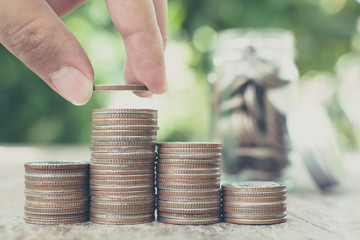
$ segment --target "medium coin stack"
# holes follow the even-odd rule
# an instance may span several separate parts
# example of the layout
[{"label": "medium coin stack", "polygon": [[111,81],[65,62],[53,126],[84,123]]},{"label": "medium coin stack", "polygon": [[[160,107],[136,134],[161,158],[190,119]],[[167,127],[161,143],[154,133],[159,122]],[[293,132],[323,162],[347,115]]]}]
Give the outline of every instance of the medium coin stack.
[{"label": "medium coin stack", "polygon": [[85,162],[30,162],[25,164],[25,214],[24,219],[26,223],[41,224],[67,224],[88,221],[89,199],[89,163]]},{"label": "medium coin stack", "polygon": [[154,170],[156,154],[155,149],[158,126],[157,125],[157,111],[149,109],[94,109],[92,116],[93,129],[92,136],[90,174],[90,192],[91,196],[90,209],[90,220],[96,223],[105,224],[136,224],[154,221],[155,201]]},{"label": "medium coin stack", "polygon": [[171,143],[158,143],[158,157],[156,170],[157,174],[157,192],[158,196],[157,203],[157,207],[158,221],[165,223],[176,224],[200,225],[217,223],[221,221],[220,211],[221,209],[220,172],[220,168],[222,145],[217,143],[196,143],[175,142]]},{"label": "medium coin stack", "polygon": [[222,188],[223,200],[222,204],[223,208],[223,218],[225,222],[241,224],[254,224],[258,225],[263,224],[271,224],[282,223],[286,221],[286,186],[273,182],[253,182],[249,181],[249,182],[222,184]]}]

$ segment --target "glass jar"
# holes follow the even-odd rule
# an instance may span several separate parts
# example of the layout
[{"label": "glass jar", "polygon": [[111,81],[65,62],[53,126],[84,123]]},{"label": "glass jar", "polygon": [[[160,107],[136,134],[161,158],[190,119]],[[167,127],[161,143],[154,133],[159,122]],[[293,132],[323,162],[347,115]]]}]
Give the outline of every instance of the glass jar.
[{"label": "glass jar", "polygon": [[290,31],[278,29],[230,29],[220,33],[213,59],[214,73],[209,75],[209,79],[212,83],[212,127],[214,139],[223,143],[223,175],[222,180],[268,180],[283,182],[286,177],[286,170],[289,165],[288,155],[289,147],[287,136],[285,114],[290,108],[296,97],[294,93],[294,84],[298,78],[298,72],[294,62],[294,38]]}]

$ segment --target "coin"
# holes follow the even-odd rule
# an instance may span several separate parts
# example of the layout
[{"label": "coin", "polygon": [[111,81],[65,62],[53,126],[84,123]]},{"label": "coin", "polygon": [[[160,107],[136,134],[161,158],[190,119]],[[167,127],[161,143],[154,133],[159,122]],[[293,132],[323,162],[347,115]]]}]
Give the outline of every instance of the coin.
[{"label": "coin", "polygon": [[88,217],[88,212],[79,213],[71,214],[62,214],[58,215],[48,214],[42,214],[32,213],[25,211],[25,213],[24,215],[29,218],[40,219],[44,220],[49,219],[47,220],[56,219],[67,219],[84,217]]},{"label": "coin", "polygon": [[163,212],[171,213],[184,214],[205,214],[216,213],[220,213],[220,204],[219,207],[207,208],[192,209],[178,208],[167,208],[159,206],[157,207],[158,211]]},{"label": "coin", "polygon": [[128,191],[138,191],[149,190],[154,188],[154,185],[148,185],[130,186],[104,186],[94,185],[90,185],[90,190],[92,195],[92,191],[108,191],[112,192],[117,191],[123,191],[121,192]]},{"label": "coin", "polygon": [[220,178],[216,178],[200,179],[171,179],[171,181],[168,180],[170,179],[157,177],[157,182],[169,183],[184,184],[199,184],[204,183],[206,184],[211,183],[216,184],[220,184]]},{"label": "coin", "polygon": [[92,132],[92,136],[155,136],[157,135],[157,131],[155,130],[93,130]]},{"label": "coin", "polygon": [[154,213],[155,209],[155,206],[153,206],[146,208],[139,208],[123,209],[105,208],[96,208],[92,206],[90,208],[90,213],[95,213],[114,214],[121,214],[125,215],[130,214],[143,214]]},{"label": "coin", "polygon": [[60,203],[77,202],[83,202],[88,200],[88,195],[83,197],[50,197],[32,196],[26,195],[25,197],[26,201],[42,202],[47,203]]},{"label": "coin", "polygon": [[156,141],[156,136],[92,136],[91,139],[92,142],[104,142],[108,141],[112,142],[125,141],[133,142],[142,141],[142,142],[147,141]]},{"label": "coin", "polygon": [[89,166],[89,162],[59,162],[53,161],[55,162],[26,162],[24,165],[26,169],[70,169],[77,169],[88,168]]},{"label": "coin", "polygon": [[43,187],[57,187],[79,185],[85,185],[89,183],[88,179],[84,179],[86,180],[68,181],[30,181],[26,180],[25,183],[26,187],[27,186],[37,187],[35,186]]},{"label": "coin", "polygon": [[114,130],[152,130],[156,131],[160,128],[156,125],[105,125],[103,126],[93,126],[93,130],[100,131],[109,130],[107,131]]},{"label": "coin", "polygon": [[90,151],[95,152],[115,152],[113,153],[122,152],[140,152],[138,151],[147,152],[153,152],[155,151],[155,147],[153,146],[113,146],[115,147],[107,146],[92,146],[91,148],[90,146]]},{"label": "coin", "polygon": [[148,91],[148,89],[146,86],[142,85],[129,84],[125,85],[115,85],[109,84],[111,85],[94,85],[93,87],[93,91]]},{"label": "coin", "polygon": [[138,202],[154,202],[155,200],[155,195],[141,196],[130,196],[126,197],[112,196],[107,196],[103,195],[101,196],[93,195],[91,198],[92,201],[102,202],[117,203],[121,202],[125,203]]},{"label": "coin", "polygon": [[158,173],[171,174],[213,174],[213,173],[215,174],[220,172],[220,168],[206,168],[194,169],[188,168],[190,169],[172,168],[162,168],[161,166],[157,166],[156,170],[157,170]]},{"label": "coin", "polygon": [[211,196],[193,197],[192,197],[174,196],[170,195],[158,195],[158,199],[160,200],[175,201],[195,202],[212,201],[219,201],[221,200],[221,196],[220,195],[216,196]]},{"label": "coin", "polygon": [[137,141],[133,142],[127,141],[92,141],[92,145],[95,146],[106,146],[110,147],[121,146],[154,146],[156,145],[156,141],[141,141],[143,142]]},{"label": "coin", "polygon": [[157,166],[159,167],[157,168],[170,169],[210,169],[219,168],[220,166],[220,162],[217,164],[190,164],[192,163],[186,164],[181,163],[179,164],[174,163],[172,164],[160,162],[158,162]]},{"label": "coin", "polygon": [[91,153],[91,157],[93,158],[106,159],[130,159],[128,160],[135,159],[144,159],[155,158],[156,154],[155,152],[143,153],[145,152],[132,152],[130,153],[127,152],[123,153]]},{"label": "coin", "polygon": [[223,212],[231,213],[248,214],[264,214],[277,213],[281,213],[286,211],[286,207],[282,206],[283,207],[265,208],[245,208],[229,207],[225,205],[227,204],[223,204]]},{"label": "coin", "polygon": [[251,208],[258,209],[256,208],[262,209],[267,208],[286,207],[286,203],[285,201],[271,202],[261,203],[263,202],[232,202],[226,201],[226,204],[224,201],[224,205],[228,206],[226,207],[241,208]]},{"label": "coin", "polygon": [[220,206],[220,201],[213,201],[195,202],[186,202],[172,201],[158,200],[157,202],[157,206],[168,208],[184,208],[191,209],[196,208],[194,209],[201,208],[209,208],[216,207]]},{"label": "coin", "polygon": [[133,197],[154,195],[155,194],[155,190],[153,187],[152,189],[132,191],[125,191],[127,192],[119,191],[100,190],[92,190],[91,192],[91,196],[97,196],[102,197],[100,196],[113,197]]},{"label": "coin", "polygon": [[90,181],[91,179],[106,180],[137,180],[146,179],[150,179],[154,180],[155,178],[155,174],[153,173],[151,174],[131,175],[118,175],[120,176],[114,175],[96,175],[92,174],[90,177]]},{"label": "coin", "polygon": [[[90,171],[90,175],[95,175],[93,174],[102,175],[133,175],[146,174],[150,174],[154,173],[154,169],[152,167],[152,169],[134,170],[111,170],[110,167],[108,171],[105,167],[104,169],[94,170],[96,169],[91,169]],[[95,165],[99,165],[101,164],[97,164]],[[114,166],[116,166],[115,164]]]},{"label": "coin", "polygon": [[157,110],[153,109],[136,109],[118,108],[110,108],[112,109],[106,108],[102,108],[104,109],[93,109],[92,114],[129,114],[133,113],[140,114],[157,114],[158,112]]},{"label": "coin", "polygon": [[155,160],[154,158],[144,159],[102,159],[92,158],[91,161],[92,164],[100,164],[124,165],[139,165],[137,164],[143,165],[143,164],[147,165],[151,163],[152,164],[154,164]]},{"label": "coin", "polygon": [[263,203],[268,202],[275,202],[284,201],[286,200],[286,196],[270,197],[236,197],[225,195],[224,194],[223,199],[224,201],[231,202],[259,202]]},{"label": "coin", "polygon": [[89,202],[88,199],[84,200],[73,202],[45,202],[41,201],[41,202],[36,201],[32,201],[26,200],[25,203],[27,206],[36,207],[40,207],[44,208],[49,207],[49,208],[64,207],[62,208],[69,207],[74,207],[87,206]]},{"label": "coin", "polygon": [[85,191],[87,190],[89,185],[88,184],[80,185],[76,185],[58,186],[37,186],[25,184],[25,188],[28,190],[39,191],[54,191],[52,192],[61,191],[76,190],[81,191]]},{"label": "coin", "polygon": [[213,224],[221,222],[221,218],[217,218],[203,219],[190,220],[184,219],[174,219],[166,218],[159,216],[158,219],[159,222],[172,224],[183,225],[204,225]]},{"label": "coin", "polygon": [[98,113],[96,114],[92,114],[92,118],[95,119],[125,119],[129,118],[136,119],[157,119],[157,114],[152,114],[134,113]]},{"label": "coin", "polygon": [[287,191],[285,190],[276,191],[266,192],[260,192],[242,191],[229,191],[223,190],[223,194],[227,196],[240,197],[274,197],[285,196]]},{"label": "coin", "polygon": [[56,192],[52,191],[34,191],[27,189],[25,189],[25,194],[27,197],[32,196],[30,197],[47,198],[55,198],[59,199],[64,198],[81,198],[86,197],[86,199],[89,195],[89,190],[88,188],[86,189],[81,189],[80,191],[74,190],[70,190],[66,191],[64,190]]},{"label": "coin", "polygon": [[220,213],[216,212],[215,213],[203,214],[181,214],[162,212],[158,212],[158,215],[161,215],[161,217],[172,219],[184,219],[190,220],[203,219],[216,218],[220,218]]},{"label": "coin", "polygon": [[209,178],[217,178],[221,176],[221,175],[220,171],[219,173],[201,174],[177,174],[159,173],[158,172],[157,177],[162,178],[171,179],[175,178],[176,179],[182,179],[180,178],[188,179],[192,178],[195,179],[199,179],[204,178],[202,179]]},{"label": "coin", "polygon": [[164,153],[160,153],[158,154],[159,158],[172,159],[221,159],[221,154],[214,153],[212,154],[174,154]]},{"label": "coin", "polygon": [[144,209],[153,207],[155,204],[153,201],[149,202],[134,202],[128,203],[130,202],[125,203],[121,203],[103,202],[99,202],[91,201],[90,204],[91,207],[105,209],[127,210],[132,209]]},{"label": "coin", "polygon": [[34,174],[35,175],[43,174],[46,175],[83,175],[81,176],[88,174],[89,169],[87,166],[86,168],[72,169],[41,169],[25,168],[25,174],[28,175]]},{"label": "coin", "polygon": [[32,213],[45,214],[53,214],[57,215],[66,214],[71,214],[87,212],[88,211],[88,207],[87,205],[74,207],[67,207],[63,208],[57,207],[52,208],[48,207],[34,207],[25,205],[25,211]]},{"label": "coin", "polygon": [[108,219],[113,220],[115,219],[122,220],[139,219],[149,217],[154,217],[154,215],[153,213],[141,214],[125,214],[127,215],[121,214],[108,214],[92,212],[90,214],[91,217],[103,219]]},{"label": "coin", "polygon": [[245,192],[243,191],[258,192],[263,192],[278,191],[282,191],[286,189],[286,186],[278,183],[273,182],[255,181],[243,181],[245,182],[233,183],[226,183],[222,184],[222,189],[228,191],[238,191]]},{"label": "coin", "polygon": [[265,225],[272,224],[276,224],[286,222],[287,218],[286,217],[273,219],[260,220],[244,219],[230,218],[224,217],[224,221],[226,222],[240,224],[248,224],[252,225],[265,224]]},{"label": "coin", "polygon": [[156,185],[157,187],[161,189],[178,190],[197,189],[218,189],[220,188],[220,184],[213,183],[205,184],[204,183],[198,184],[175,184],[158,182]]},{"label": "coin", "polygon": [[91,179],[90,182],[90,184],[94,185],[109,186],[132,186],[145,185],[154,184],[154,179],[145,179],[127,180],[105,180]]},{"label": "coin", "polygon": [[166,142],[161,143],[157,143],[160,148],[221,148],[222,146],[222,144],[218,143],[213,143],[195,142]]},{"label": "coin", "polygon": [[41,219],[26,217],[25,215],[24,220],[26,223],[37,224],[50,225],[67,224],[71,224],[83,222],[88,221],[88,216],[84,216],[76,218],[62,219]]},{"label": "coin", "polygon": [[57,181],[55,182],[62,181],[68,182],[71,181],[83,181],[88,179],[88,174],[78,175],[46,175],[42,174],[34,175],[25,174],[25,180],[28,181]]},{"label": "coin", "polygon": [[221,159],[165,159],[159,158],[158,161],[158,165],[165,164],[184,164],[201,165],[220,165],[221,161]]},{"label": "coin", "polygon": [[207,197],[220,196],[220,189],[214,189],[196,190],[172,190],[158,189],[158,195],[161,196],[170,196],[189,197]]},{"label": "coin", "polygon": [[[113,168],[106,168],[109,170],[128,171],[131,170],[141,170],[154,169],[154,163],[152,160],[152,162],[145,164],[122,164],[124,165],[115,164]],[[98,168],[102,168],[97,166],[94,169],[92,165],[91,167],[91,170]],[[91,164],[94,165],[101,165],[99,164]],[[109,166],[108,164],[106,165],[102,165],[105,166]]]},{"label": "coin", "polygon": [[224,217],[229,218],[241,219],[258,220],[276,219],[286,217],[286,212],[281,212],[283,213],[265,214],[238,214],[224,213]]},{"label": "coin", "polygon": [[176,148],[178,147],[174,148],[159,147],[158,150],[159,153],[163,153],[180,154],[202,154],[219,153],[223,152],[221,148]]},{"label": "coin", "polygon": [[94,126],[101,125],[99,126],[110,125],[147,125],[156,126],[157,124],[157,120],[155,119],[135,119],[137,118],[132,119],[128,118],[129,119],[93,119],[92,121],[92,125]]},{"label": "coin", "polygon": [[146,217],[137,219],[129,219],[125,220],[119,219],[109,219],[90,217],[90,221],[101,224],[113,224],[126,225],[137,224],[148,223],[154,221],[154,216],[150,217]]}]

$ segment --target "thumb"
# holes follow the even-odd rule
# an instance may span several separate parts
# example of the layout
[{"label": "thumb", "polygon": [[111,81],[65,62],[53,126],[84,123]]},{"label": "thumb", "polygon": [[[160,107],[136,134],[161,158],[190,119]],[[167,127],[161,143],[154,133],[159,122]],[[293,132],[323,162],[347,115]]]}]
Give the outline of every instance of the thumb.
[{"label": "thumb", "polygon": [[83,105],[89,100],[92,94],[93,82],[93,71],[89,60],[81,46],[75,37],[64,24],[56,15],[45,1],[31,0],[5,1],[1,4],[0,13],[0,42],[10,51],[42,79],[54,90],[66,99],[76,105]]}]

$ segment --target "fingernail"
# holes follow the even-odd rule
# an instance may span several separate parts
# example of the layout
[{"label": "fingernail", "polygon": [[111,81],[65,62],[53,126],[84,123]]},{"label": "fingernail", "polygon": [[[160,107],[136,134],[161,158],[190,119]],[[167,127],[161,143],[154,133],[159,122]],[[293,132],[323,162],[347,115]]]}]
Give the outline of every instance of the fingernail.
[{"label": "fingernail", "polygon": [[91,97],[93,89],[93,85],[92,81],[88,78],[80,71],[76,68],[71,66],[64,66],[58,71],[53,73],[49,75],[50,80],[54,85],[59,92],[59,94],[72,103],[78,106],[83,105],[88,102]]},{"label": "fingernail", "polygon": [[147,98],[152,97],[152,93],[149,91],[139,92],[141,91],[134,91],[134,95],[135,94],[140,97]]}]

